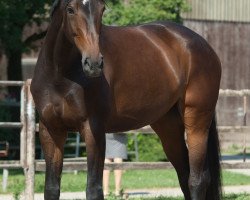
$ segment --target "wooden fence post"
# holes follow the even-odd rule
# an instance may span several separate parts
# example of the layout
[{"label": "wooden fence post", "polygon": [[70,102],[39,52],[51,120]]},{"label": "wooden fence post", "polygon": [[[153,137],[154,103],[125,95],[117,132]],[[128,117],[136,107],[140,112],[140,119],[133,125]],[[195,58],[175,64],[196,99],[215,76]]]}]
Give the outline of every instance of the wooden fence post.
[{"label": "wooden fence post", "polygon": [[[243,99],[243,113],[244,111],[243,126],[246,127],[247,125],[247,96],[244,96]],[[243,150],[243,162],[246,162],[246,145],[247,147],[246,142],[246,132],[244,133]]]},{"label": "wooden fence post", "polygon": [[7,188],[8,180],[8,176],[9,172],[8,169],[3,169],[3,173],[2,184],[2,188],[3,192],[6,192]]},{"label": "wooden fence post", "polygon": [[24,169],[26,164],[27,146],[27,142],[26,144],[27,138],[27,107],[26,109],[27,101],[27,86],[28,85],[24,84],[21,89],[21,96],[20,115],[20,121],[22,124],[20,140],[20,163]]},{"label": "wooden fence post", "polygon": [[26,185],[25,196],[25,200],[34,200],[34,189],[35,171],[35,130],[36,126],[35,119],[35,108],[32,96],[30,90],[31,79],[26,81],[27,93],[27,159],[26,178]]}]

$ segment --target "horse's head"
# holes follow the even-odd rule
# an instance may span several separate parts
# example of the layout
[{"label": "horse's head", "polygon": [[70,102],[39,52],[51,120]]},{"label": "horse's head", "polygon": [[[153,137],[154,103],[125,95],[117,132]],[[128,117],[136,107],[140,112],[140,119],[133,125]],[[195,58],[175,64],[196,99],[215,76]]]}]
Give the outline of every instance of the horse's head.
[{"label": "horse's head", "polygon": [[105,6],[104,0],[57,0],[61,10],[63,14],[63,28],[68,38],[79,50],[82,56],[82,64],[83,70],[86,75],[90,77],[96,77],[100,76],[102,71],[103,65],[103,57],[100,51],[99,44],[99,32],[100,34],[102,16]]}]

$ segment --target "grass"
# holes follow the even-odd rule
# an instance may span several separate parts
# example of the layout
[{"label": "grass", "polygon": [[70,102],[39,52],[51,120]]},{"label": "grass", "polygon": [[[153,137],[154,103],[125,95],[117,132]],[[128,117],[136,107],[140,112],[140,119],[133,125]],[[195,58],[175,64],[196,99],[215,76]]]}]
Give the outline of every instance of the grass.
[{"label": "grass", "polygon": [[[223,154],[230,155],[243,155],[243,147],[241,145],[233,144],[232,145],[227,147],[227,148],[222,150],[222,156]],[[250,147],[247,147],[246,150],[247,154],[245,155],[250,156]]]},{"label": "grass", "polygon": [[[250,200],[250,194],[229,194],[231,195],[227,195],[223,196],[222,200]],[[156,197],[154,198],[133,198],[133,200],[183,200],[183,197]],[[107,200],[122,200],[124,199],[116,197],[112,195],[108,197]]]},{"label": "grass", "polygon": [[250,200],[250,194],[239,194],[241,195],[234,194],[230,194],[232,195],[227,195],[222,199],[225,200]]},{"label": "grass", "polygon": [[[123,177],[123,188],[128,189],[153,188],[174,187],[179,187],[179,185],[176,174],[174,170],[132,170],[130,171],[125,171]],[[72,192],[81,191],[85,190],[86,186],[86,172],[79,172],[76,176],[72,173],[64,173],[62,177],[61,190],[63,193],[68,191]],[[20,170],[11,170],[9,173],[8,185],[8,189],[7,193],[17,193],[24,190],[24,184],[25,186],[23,172]],[[227,171],[223,171],[223,185],[250,185],[250,177],[245,175],[233,173]],[[44,186],[44,173],[36,173],[35,186],[35,192],[39,193],[43,192]],[[114,188],[114,176],[112,172],[111,174],[110,187],[112,191]],[[2,181],[2,171],[0,171],[0,184]],[[0,189],[0,193],[4,193]]]},{"label": "grass", "polygon": [[[224,198],[223,196],[223,200],[250,200],[250,195],[246,194],[242,194],[236,195],[237,194],[232,194],[230,195],[226,195]],[[181,197],[177,198],[171,197],[167,198],[169,197],[159,197],[157,198],[145,198],[133,199],[136,200],[183,200],[183,198]],[[111,199],[108,199],[108,200],[112,200]],[[113,200],[114,200],[116,199],[112,199]]]}]

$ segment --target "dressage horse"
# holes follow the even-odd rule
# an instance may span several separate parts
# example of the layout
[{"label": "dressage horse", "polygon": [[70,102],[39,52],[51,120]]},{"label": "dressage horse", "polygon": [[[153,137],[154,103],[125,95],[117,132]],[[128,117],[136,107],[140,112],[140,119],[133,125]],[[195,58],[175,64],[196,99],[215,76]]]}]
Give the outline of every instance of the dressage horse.
[{"label": "dressage horse", "polygon": [[105,133],[125,131],[150,125],[161,140],[165,153],[176,170],[181,188],[186,200],[216,200],[221,199],[220,166],[219,159],[219,146],[215,118],[215,108],[218,96],[221,74],[221,64],[215,52],[202,37],[182,25],[169,22],[156,22],[134,26],[119,27],[102,25],[101,21],[105,5],[104,0],[56,0],[53,6],[50,25],[36,65],[31,87],[36,107],[40,117],[40,138],[46,161],[45,200],[58,200],[60,195],[60,181],[63,163],[64,146],[68,131],[79,131],[86,143],[88,172],[86,194],[88,200],[103,200],[102,181],[105,151]]}]

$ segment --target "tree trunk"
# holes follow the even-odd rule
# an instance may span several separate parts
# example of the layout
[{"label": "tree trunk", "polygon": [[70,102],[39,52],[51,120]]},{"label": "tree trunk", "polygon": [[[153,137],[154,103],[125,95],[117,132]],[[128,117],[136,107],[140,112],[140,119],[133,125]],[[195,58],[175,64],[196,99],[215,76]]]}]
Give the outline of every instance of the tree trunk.
[{"label": "tree trunk", "polygon": [[21,60],[22,56],[22,52],[21,50],[17,50],[9,53],[8,58],[8,68],[7,72],[8,76],[8,80],[22,80],[22,65]]},{"label": "tree trunk", "polygon": [[[20,50],[16,50],[14,51],[10,51],[7,56],[8,60],[7,70],[8,80],[11,80],[18,81],[22,80],[22,65],[21,61],[22,55],[22,51]],[[21,99],[20,98],[20,88],[18,87],[9,87],[8,89],[11,97],[16,99],[17,100]]]}]

